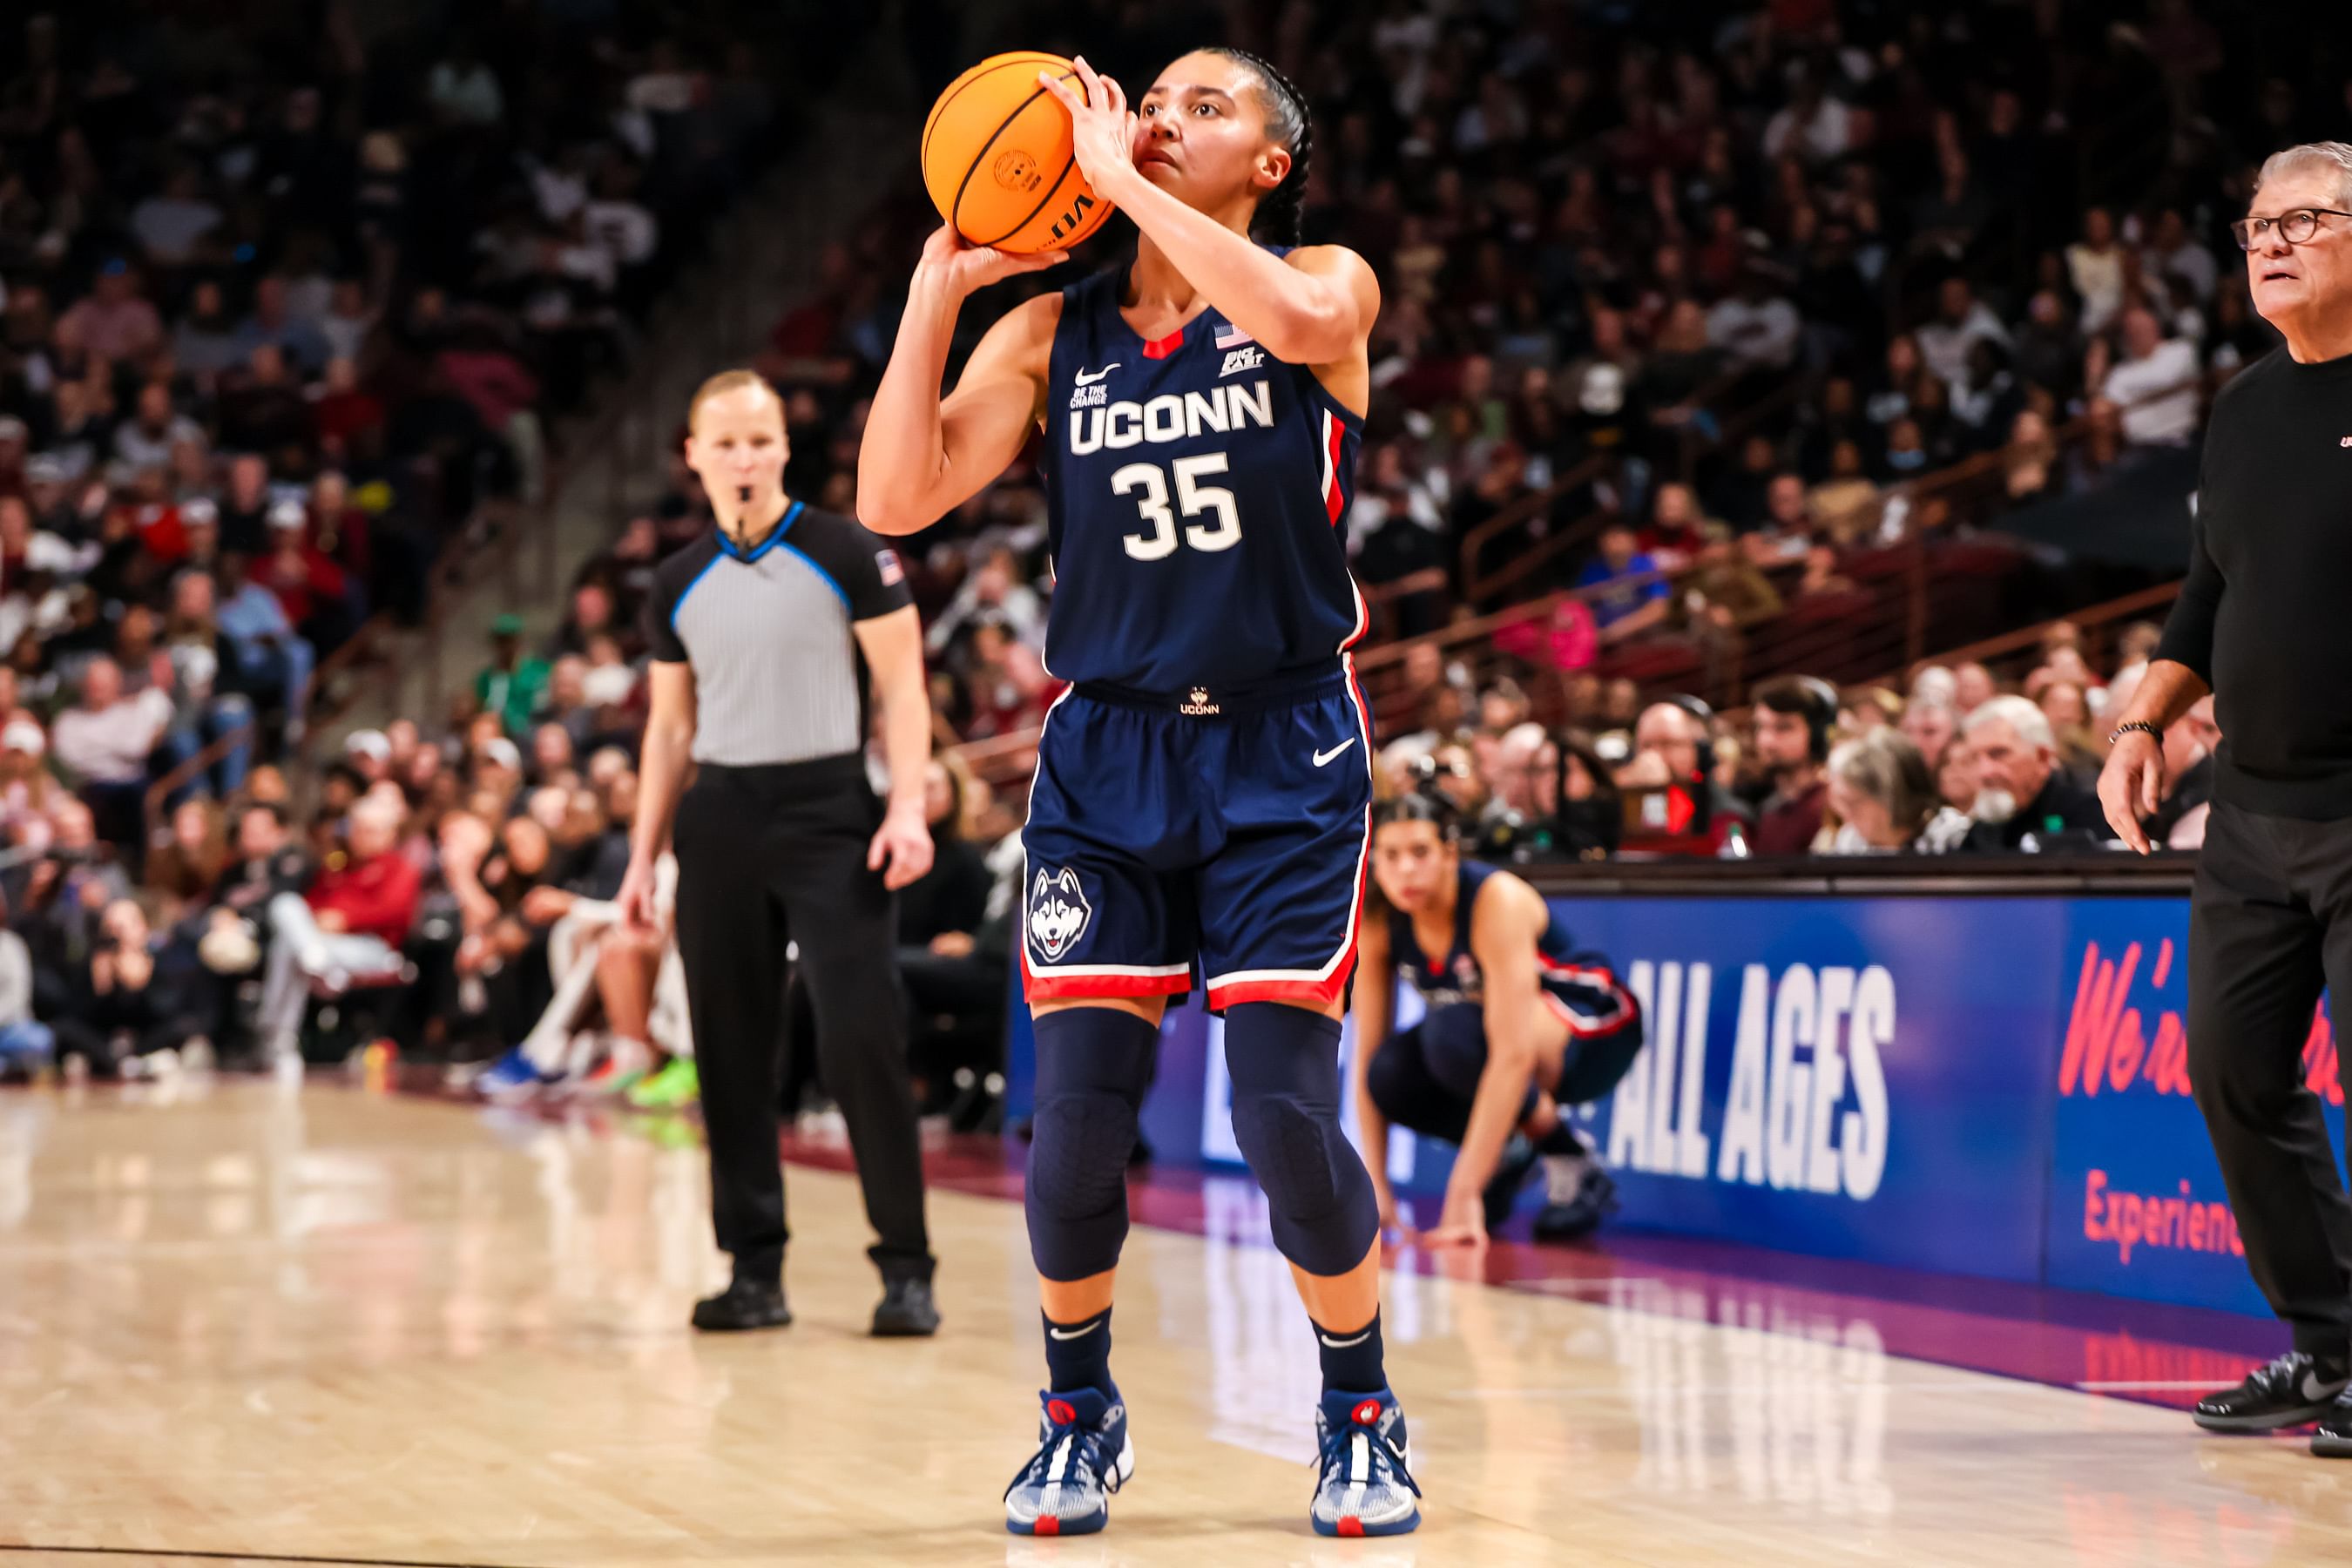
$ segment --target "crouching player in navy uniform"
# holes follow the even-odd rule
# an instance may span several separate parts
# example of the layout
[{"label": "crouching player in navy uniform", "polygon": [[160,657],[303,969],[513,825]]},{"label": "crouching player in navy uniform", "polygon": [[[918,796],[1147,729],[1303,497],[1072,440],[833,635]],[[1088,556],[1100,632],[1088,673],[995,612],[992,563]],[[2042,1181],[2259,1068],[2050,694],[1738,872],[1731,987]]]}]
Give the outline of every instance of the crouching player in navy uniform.
[{"label": "crouching player in navy uniform", "polygon": [[[1538,1158],[1547,1172],[1547,1201],[1537,1220],[1537,1236],[1559,1240],[1589,1233],[1613,1205],[1613,1186],[1563,1111],[1607,1094],[1625,1073],[1643,1042],[1639,1008],[1601,956],[1577,951],[1546,900],[1518,876],[1462,857],[1454,805],[1430,790],[1384,803],[1376,812],[1373,873],[1387,912],[1367,920],[1360,960],[1368,981],[1355,991],[1355,1091],[1365,1149],[1384,1151],[1391,1123],[1458,1145],[1440,1225],[1422,1238],[1429,1246],[1476,1244],[1503,1218]],[[1412,985],[1428,1007],[1420,1023],[1392,1034],[1393,978]],[[1398,1228],[1397,1212],[1381,1159],[1370,1162],[1385,1228]]]},{"label": "crouching player in navy uniform", "polygon": [[1420,1520],[1403,1418],[1386,1380],[1379,1311],[1380,1226],[1371,1179],[1340,1128],[1339,1022],[1355,959],[1370,833],[1371,734],[1346,654],[1368,619],[1346,567],[1346,524],[1370,384],[1368,353],[1379,288],[1365,260],[1340,246],[1292,247],[1311,139],[1304,99],[1269,63],[1235,49],[1202,49],[1176,60],[1129,112],[1123,89],[1075,61],[1085,95],[1047,75],[1043,84],[1072,110],[1081,171],[1139,230],[1134,261],[1019,304],[985,332],[944,402],[939,391],[960,305],[972,289],[1054,259],[971,247],[945,227],[929,242],[866,433],[858,470],[860,519],[886,534],[926,529],[1001,473],[1040,426],[1055,575],[1045,663],[1073,686],[1045,723],[1024,839],[1023,974],[1036,1041],[1035,1113],[1024,1199],[1040,1288],[1047,1376],[1037,1448],[1004,1493],[1006,1526],[1016,1534],[1076,1534],[1103,1528],[1108,1494],[1134,1474],[1136,1449],[1108,1363],[1113,1284],[1128,1220],[1124,1177],[1166,1002],[1199,983],[1224,1018],[1234,1138],[1268,1196],[1272,1238],[1289,1263],[1321,1350],[1320,1468],[1308,1517],[1318,1533],[1352,1537],[1403,1533]]}]

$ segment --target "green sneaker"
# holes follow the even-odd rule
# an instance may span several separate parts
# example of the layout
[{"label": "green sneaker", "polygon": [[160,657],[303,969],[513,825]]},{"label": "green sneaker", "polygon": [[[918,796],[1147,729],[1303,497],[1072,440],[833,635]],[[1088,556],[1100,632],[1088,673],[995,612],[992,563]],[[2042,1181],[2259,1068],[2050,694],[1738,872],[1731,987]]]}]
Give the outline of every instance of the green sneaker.
[{"label": "green sneaker", "polygon": [[682,1114],[667,1113],[650,1116],[639,1125],[642,1135],[655,1147],[664,1149],[682,1149],[695,1147],[700,1141],[699,1132],[694,1121]]},{"label": "green sneaker", "polygon": [[672,1110],[694,1103],[698,1098],[698,1080],[694,1063],[690,1059],[678,1058],[629,1089],[626,1099],[634,1108],[647,1110]]}]

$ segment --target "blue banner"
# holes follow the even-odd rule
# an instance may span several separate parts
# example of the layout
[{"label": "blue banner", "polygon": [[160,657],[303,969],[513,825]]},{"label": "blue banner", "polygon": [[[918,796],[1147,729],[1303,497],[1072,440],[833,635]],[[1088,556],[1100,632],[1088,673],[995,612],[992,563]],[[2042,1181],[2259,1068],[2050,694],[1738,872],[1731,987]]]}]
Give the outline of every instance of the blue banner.
[{"label": "blue banner", "polygon": [[[2056,1114],[2047,1233],[2047,1283],[2065,1288],[2255,1312],[2268,1310],[2247,1271],[2241,1240],[2200,1113],[2189,1093],[2185,1028],[2187,907],[2178,900],[2081,900],[2072,911],[2056,1023],[2062,1050],[2051,1091]],[[2332,1029],[2325,1007],[2315,1013],[2302,1054],[2305,1085],[2333,1107],[2325,1118],[2340,1148],[2342,1095]]]},{"label": "blue banner", "polygon": [[[1840,1258],[2248,1311],[2263,1312],[2188,1079],[2184,1033],[2187,900],[2089,897],[1686,899],[1629,897],[1554,901],[1580,946],[1607,953],[1643,1007],[1647,1044],[1613,1096],[1577,1113],[1618,1181],[1622,1206],[1613,1224]],[[1143,1127],[1159,1160],[1174,1164],[1235,1163],[1220,1026],[1194,1004],[1171,1014]],[[1383,1156],[1401,1192],[1442,1194],[1452,1149],[1398,1131]],[[2335,1042],[2323,1008],[2304,1050],[2305,1083],[2340,1108]],[[1016,1003],[1010,1110],[1027,1110],[1031,1037]],[[1411,994],[1400,998],[1399,1027],[1412,1020]]]},{"label": "blue banner", "polygon": [[1560,906],[1580,944],[1609,953],[1643,1005],[1648,1042],[1631,1072],[1590,1123],[1621,1188],[1622,1223],[1823,1255],[2021,1280],[2039,1277],[2055,1039],[2047,1026],[2064,906],[2057,900],[1961,900],[1829,899],[1668,900],[1626,899]]}]

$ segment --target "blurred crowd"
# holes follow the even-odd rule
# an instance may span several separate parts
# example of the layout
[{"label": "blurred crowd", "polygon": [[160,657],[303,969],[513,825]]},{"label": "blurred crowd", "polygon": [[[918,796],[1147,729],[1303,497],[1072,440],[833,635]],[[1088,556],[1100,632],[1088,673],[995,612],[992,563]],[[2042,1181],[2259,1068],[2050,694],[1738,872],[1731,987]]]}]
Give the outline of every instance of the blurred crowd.
[{"label": "blurred crowd", "polygon": [[[1528,693],[1507,677],[1481,688],[1425,644],[1407,658],[1420,727],[1388,742],[1380,752],[1381,790],[1441,789],[1474,825],[1476,853],[1518,863],[1665,855],[1761,856],[2057,852],[2101,849],[2116,838],[2095,795],[2113,717],[2125,708],[2162,635],[2153,621],[2123,626],[2108,658],[2094,668],[2081,627],[2062,619],[2046,628],[2034,663],[2009,680],[1978,661],[1919,666],[1905,691],[1883,684],[1840,689],[1805,676],[1760,682],[1745,713],[1717,714],[1697,697],[1674,693],[1645,701],[1633,680],[1584,675],[1568,683],[1566,722],[1538,723]],[[2202,844],[2218,731],[2210,697],[2166,733],[2163,800],[2142,823],[2158,847],[2192,850]]]},{"label": "blurred crowd", "polygon": [[451,17],[430,6],[400,26],[345,0],[200,17],[160,3],[11,14],[0,65],[0,1072],[58,1051],[101,1072],[140,1071],[193,1040],[224,1055],[283,1053],[320,1001],[420,975],[385,992],[422,1034],[478,1025],[519,1004],[471,984],[499,912],[519,918],[522,891],[593,885],[573,853],[626,816],[610,768],[530,816],[520,775],[459,749],[378,735],[325,773],[299,764],[320,671],[377,616],[415,620],[442,551],[481,545],[495,498],[534,499],[556,416],[628,354],[635,319],[747,173],[775,152],[780,77],[749,45],[704,22],[705,48],[672,33],[694,10],[613,6],[595,26],[526,4]]},{"label": "blurred crowd", "polygon": [[[2338,105],[2319,56],[2284,58],[2213,5],[1972,3],[1914,11],[1807,0],[1645,9],[1301,1],[1273,9],[1068,0],[1008,11],[1006,43],[1080,50],[1134,86],[1203,37],[1256,47],[1301,82],[1317,110],[1306,237],[1363,251],[1385,292],[1349,547],[1386,637],[1435,630],[1501,600],[1580,590],[1531,646],[1408,657],[1410,733],[1383,749],[1384,786],[1446,789],[1499,858],[2059,849],[2107,836],[2088,790],[2103,729],[2153,641],[2137,627],[2096,668],[2064,625],[2031,670],[1924,667],[1903,691],[1749,669],[1745,710],[1723,716],[1626,658],[1664,638],[1718,653],[1807,599],[1835,601],[1860,551],[2105,487],[2142,466],[2189,460],[2211,389],[2269,345],[2223,237],[2252,163]],[[748,51],[549,25],[529,5],[365,46],[348,9],[332,4],[179,65],[164,22],[93,37],[36,16],[0,107],[0,795],[11,940],[0,947],[0,1043],[91,1017],[98,1036],[51,1040],[106,1070],[137,1070],[180,1041],[277,1060],[375,1037],[463,1058],[530,1047],[509,1083],[564,1081],[673,1104],[693,1087],[666,937],[614,925],[645,700],[637,615],[656,563],[709,525],[685,471],[578,574],[555,637],[529,646],[513,618],[443,725],[361,732],[319,777],[271,765],[303,726],[310,670],[374,612],[414,613],[428,563],[489,492],[534,493],[551,411],[628,351],[633,318],[782,105]],[[1040,478],[1025,459],[905,550],[933,666],[935,874],[904,900],[900,948],[926,1102],[948,1110],[987,1068],[1006,971],[1016,820],[957,750],[1032,730],[1055,691],[1039,658],[1051,588]],[[862,426],[930,209],[911,180],[819,256],[819,287],[765,336],[756,359],[786,402],[792,494],[852,513]],[[2195,842],[2212,731],[2184,723],[2159,837]],[[155,843],[142,833],[141,804],[163,771],[202,753]],[[1933,480],[1973,463],[1993,501],[1963,518],[1929,501]],[[966,349],[992,318],[1051,274],[975,299],[959,327]],[[1557,702],[1490,674],[1496,650]],[[1072,269],[1116,262],[1117,225]]]},{"label": "blurred crowd", "polygon": [[[2242,210],[2247,169],[2324,116],[2342,93],[2314,58],[2284,56],[2212,5],[1960,5],[1904,9],[1802,0],[1647,9],[1299,2],[1268,11],[1073,0],[1023,20],[1021,44],[1081,49],[1135,89],[1199,37],[1231,37],[1272,56],[1307,89],[1318,117],[1306,211],[1307,240],[1356,247],[1382,279],[1372,401],[1349,542],[1381,636],[1421,633],[1563,586],[1587,593],[1541,655],[1549,667],[1643,674],[1641,645],[1670,641],[1712,667],[1787,612],[1836,608],[1848,559],[1889,541],[2105,490],[2142,464],[2189,463],[2210,390],[2274,340],[2250,310],[2224,223]],[[980,740],[1032,726],[1053,693],[1036,659],[1050,584],[1039,479],[1022,463],[906,550],[955,732]],[[760,364],[790,396],[794,492],[848,511],[866,402],[895,336],[903,280],[933,213],[910,187],[824,256],[822,289],[774,329]],[[966,305],[961,344],[1026,291],[1066,281],[1052,272],[992,289]],[[1067,270],[1114,265],[1132,235],[1115,222]],[[1938,479],[1975,464],[1966,506]]]}]

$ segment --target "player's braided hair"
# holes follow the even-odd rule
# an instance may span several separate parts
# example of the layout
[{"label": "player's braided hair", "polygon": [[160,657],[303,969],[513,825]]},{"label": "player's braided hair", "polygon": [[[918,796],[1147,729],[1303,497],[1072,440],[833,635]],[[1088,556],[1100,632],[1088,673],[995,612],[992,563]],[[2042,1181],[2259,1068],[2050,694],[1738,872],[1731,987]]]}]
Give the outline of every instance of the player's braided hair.
[{"label": "player's braided hair", "polygon": [[1291,163],[1284,180],[1261,200],[1253,219],[1253,228],[1280,244],[1297,245],[1301,240],[1305,194],[1313,144],[1313,125],[1307,100],[1300,89],[1265,58],[1238,47],[1216,46],[1203,51],[1233,59],[1249,68],[1260,80],[1260,95],[1269,137],[1291,153]]}]

